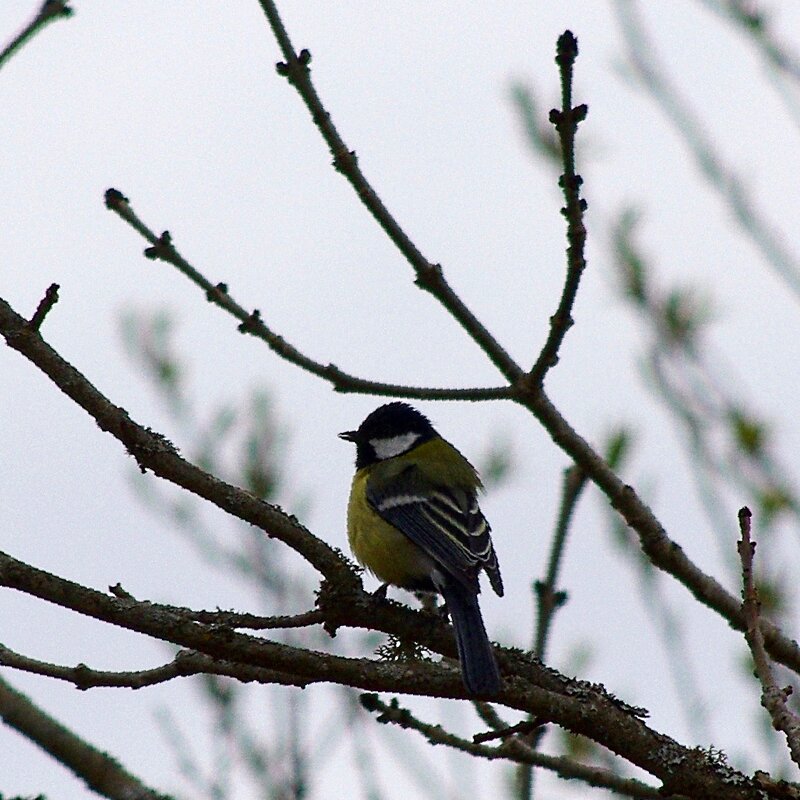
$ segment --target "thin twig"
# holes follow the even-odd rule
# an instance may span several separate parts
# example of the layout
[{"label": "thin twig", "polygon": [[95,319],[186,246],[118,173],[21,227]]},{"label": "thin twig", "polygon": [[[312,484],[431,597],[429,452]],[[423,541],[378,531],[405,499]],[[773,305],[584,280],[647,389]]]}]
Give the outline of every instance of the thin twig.
[{"label": "thin twig", "polygon": [[800,58],[789,50],[787,46],[778,41],[771,28],[768,13],[759,9],[758,4],[748,0],[701,0],[702,4],[710,10],[733,21],[739,28],[742,34],[750,38],[767,62],[777,71],[786,75],[795,81],[800,83]]},{"label": "thin twig", "polygon": [[770,224],[761,214],[753,199],[748,195],[739,176],[721,160],[714,145],[704,131],[700,122],[657,64],[654,45],[648,41],[632,0],[616,0],[616,7],[628,53],[628,62],[641,82],[681,136],[694,158],[699,170],[731,211],[743,232],[748,236],[767,262],[796,296],[800,296],[800,264],[797,258],[784,244],[786,237],[773,230]]},{"label": "thin twig", "polygon": [[407,709],[400,706],[396,699],[387,704],[374,694],[361,695],[362,704],[371,712],[378,712],[377,722],[390,723],[419,732],[432,744],[440,744],[488,760],[503,760],[540,767],[554,772],[564,779],[578,780],[590,786],[607,789],[629,797],[665,800],[683,800],[683,795],[663,795],[657,787],[649,786],[637,780],[623,778],[606,769],[587,766],[566,757],[552,756],[536,752],[510,733],[509,737],[500,745],[492,746],[462,738],[446,730],[441,726],[423,722]]},{"label": "thin twig", "polygon": [[521,734],[526,735],[541,727],[545,723],[536,719],[529,719],[507,727],[499,729],[493,729],[489,731],[474,735],[471,740],[477,744],[484,744],[491,741],[499,739],[505,739],[512,736]]},{"label": "thin twig", "polygon": [[145,670],[127,671],[107,671],[93,669],[82,663],[71,667],[46,662],[21,655],[0,643],[0,665],[22,671],[71,683],[81,690],[99,687],[109,687],[139,689],[163,683],[177,678],[205,674],[234,677],[238,680],[265,683],[285,683],[285,674],[272,670],[255,667],[244,667],[188,650],[179,651],[173,660],[161,666]]},{"label": "thin twig", "polygon": [[[534,586],[537,602],[537,613],[534,656],[545,662],[547,641],[555,613],[566,601],[568,593],[557,588],[560,567],[563,557],[570,525],[578,501],[587,482],[586,473],[575,464],[564,471],[559,512],[552,538],[547,568],[544,580],[535,582]],[[530,765],[521,764],[516,775],[518,798],[528,798],[532,796],[533,784],[533,771]],[[522,739],[533,751],[537,750],[545,731],[541,724],[537,724]],[[534,723],[536,719],[528,721]]]},{"label": "thin twig", "polygon": [[58,301],[59,297],[58,293],[60,286],[54,283],[48,287],[44,296],[38,305],[37,308],[28,324],[31,329],[38,331],[46,316]]},{"label": "thin twig", "polygon": [[[173,614],[180,615],[187,619],[205,624],[235,629],[265,630],[276,629],[292,629],[321,624],[325,621],[324,614],[318,609],[294,615],[270,616],[262,616],[253,614],[219,610],[215,611],[195,610],[189,608],[164,604],[159,604],[159,608]],[[130,593],[118,583],[109,587],[109,592],[120,599],[138,602],[137,598]]]},{"label": "thin twig", "polygon": [[543,581],[537,581],[535,585],[537,600],[537,625],[534,649],[534,654],[542,661],[546,661],[546,648],[548,635],[554,614],[566,602],[566,593],[562,590],[557,589],[558,577],[571,521],[579,499],[587,481],[586,473],[579,467],[574,465],[564,470],[561,497],[561,502],[549,554],[547,570]]},{"label": "thin twig", "polygon": [[212,283],[178,252],[167,230],[158,236],[139,218],[124,195],[116,189],[108,189],[105,196],[105,204],[152,245],[144,250],[146,257],[163,261],[172,265],[204,291],[207,299],[239,320],[239,332],[250,334],[262,340],[281,358],[331,383],[335,391],[342,393],[356,393],[413,399],[442,400],[467,400],[471,401],[510,398],[513,391],[508,387],[499,387],[454,389],[397,385],[368,380],[346,373],[333,364],[324,364],[308,357],[265,324],[258,310],[248,311],[232,298],[226,283]]},{"label": "thin twig", "polygon": [[510,383],[522,376],[522,370],[494,337],[467,307],[446,281],[441,265],[428,261],[386,207],[359,167],[356,155],[344,142],[316,91],[311,78],[309,66],[311,55],[307,49],[296,52],[273,0],[259,0],[285,60],[277,65],[278,71],[295,87],[309,111],[314,122],[330,149],[334,167],[349,181],[362,203],[413,268],[418,286],[432,294],[450,313],[484,352]]},{"label": "thin twig", "polygon": [[14,689],[0,677],[0,716],[5,724],[13,728],[35,743],[78,777],[101,796],[117,800],[173,800],[169,796],[158,792],[146,786],[141,780],[130,773],[115,759],[79,737],[32,702],[28,697]]},{"label": "thin twig", "polygon": [[511,88],[511,98],[516,108],[518,116],[523,126],[526,140],[536,155],[542,157],[546,163],[563,172],[562,151],[557,135],[553,133],[552,126],[544,125],[540,118],[539,104],[532,86],[521,82],[515,82]]},{"label": "thin twig", "polygon": [[587,105],[572,106],[573,67],[578,54],[577,40],[569,30],[558,39],[556,62],[559,66],[562,96],[562,110],[551,109],[550,121],[555,126],[560,144],[563,172],[558,181],[566,200],[562,213],[567,221],[567,238],[568,242],[566,278],[558,308],[550,320],[550,330],[546,341],[536,362],[524,380],[532,386],[542,385],[547,371],[557,363],[559,349],[568,330],[573,324],[571,313],[586,263],[584,253],[586,234],[583,217],[587,207],[586,201],[580,197],[581,178],[575,171],[575,141],[578,125],[587,117]]},{"label": "thin twig", "polygon": [[69,7],[68,0],[45,0],[36,15],[31,21],[0,53],[0,68],[2,68],[11,56],[52,21],[56,19],[70,17],[73,13],[73,9]]},{"label": "thin twig", "polygon": [[767,654],[764,648],[764,641],[760,625],[760,603],[753,575],[753,560],[757,543],[751,540],[751,511],[745,506],[738,513],[741,538],[737,544],[742,567],[743,585],[743,595],[742,612],[747,624],[745,636],[753,658],[756,675],[762,686],[761,705],[769,712],[774,729],[784,733],[792,760],[800,767],[800,719],[789,709],[787,701],[792,692],[792,686],[781,688],[777,686]]}]

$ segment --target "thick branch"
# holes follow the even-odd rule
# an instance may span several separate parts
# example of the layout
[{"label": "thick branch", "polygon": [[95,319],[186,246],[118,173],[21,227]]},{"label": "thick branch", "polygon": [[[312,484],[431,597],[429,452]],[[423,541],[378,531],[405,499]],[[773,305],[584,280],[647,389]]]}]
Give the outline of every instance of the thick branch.
[{"label": "thick branch", "polygon": [[128,772],[112,757],[96,748],[76,735],[34,704],[28,697],[12,688],[6,681],[0,678],[0,716],[5,724],[20,732],[80,778],[94,791],[113,800],[172,800],[169,796],[161,794],[146,786],[137,778]]},{"label": "thick branch", "polygon": [[[184,647],[231,664],[231,675],[239,665],[282,673],[280,682],[301,686],[320,681],[339,683],[371,691],[459,698],[466,696],[459,672],[449,666],[427,662],[386,663],[353,659],[310,651],[190,621],[159,606],[106,595],[26,565],[0,553],[0,584],[26,593],[97,619]],[[517,653],[502,650],[497,653],[506,679],[498,701],[586,736],[657,776],[663,783],[664,791],[699,796],[713,800],[756,800],[757,795],[749,779],[708,757],[706,753],[685,748],[674,740],[649,728],[642,720],[642,709],[635,709],[608,695],[602,687],[568,678]],[[453,636],[436,614],[416,613],[396,604],[379,601],[363,592],[344,603],[344,598],[328,598],[327,616],[332,623],[351,625],[417,639],[425,647],[455,655]]]},{"label": "thick branch", "polygon": [[50,347],[35,330],[4,301],[0,298],[0,332],[9,346],[21,353],[38,367],[69,397],[94,418],[101,429],[110,433],[121,442],[135,459],[143,472],[147,470],[208,500],[232,515],[264,530],[266,534],[283,542],[300,554],[326,578],[356,584],[357,580],[347,560],[278,508],[263,501],[246,491],[221,481],[182,458],[171,443],[160,435],[134,422],[123,408],[116,406],[102,394],[79,372]]},{"label": "thick branch", "polygon": [[[746,627],[739,601],[712,577],[706,574],[688,558],[679,544],[671,539],[652,511],[639,497],[631,486],[625,484],[609,466],[567,422],[543,391],[520,394],[520,402],[532,411],[551,436],[554,442],[572,458],[607,496],[611,504],[638,535],[642,549],[655,566],[676,578],[701,602],[717,612],[736,630],[743,631]],[[760,626],[767,650],[774,659],[800,674],[800,647],[776,626],[765,620],[760,620]]]}]

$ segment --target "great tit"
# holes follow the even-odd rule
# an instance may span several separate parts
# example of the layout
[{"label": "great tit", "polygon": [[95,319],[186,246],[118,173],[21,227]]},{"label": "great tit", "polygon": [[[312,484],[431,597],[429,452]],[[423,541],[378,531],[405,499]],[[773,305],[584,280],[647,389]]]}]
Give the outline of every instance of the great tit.
[{"label": "great tit", "polygon": [[366,417],[357,430],[340,433],[340,437],[357,445],[356,472],[352,484],[347,517],[349,543],[356,560],[384,582],[412,591],[433,591],[442,594],[454,626],[464,685],[473,696],[492,696],[500,691],[500,675],[479,608],[479,573],[484,569],[497,596],[503,596],[502,581],[487,522],[478,505],[477,495],[483,486],[476,470],[455,447],[440,436],[426,417],[405,402],[394,402],[381,406]]}]

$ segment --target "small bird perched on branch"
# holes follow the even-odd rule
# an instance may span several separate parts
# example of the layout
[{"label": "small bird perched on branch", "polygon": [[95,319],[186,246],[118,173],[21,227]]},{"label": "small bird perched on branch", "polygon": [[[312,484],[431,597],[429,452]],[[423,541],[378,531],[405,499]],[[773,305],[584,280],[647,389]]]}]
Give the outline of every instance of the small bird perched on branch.
[{"label": "small bird perched on branch", "polygon": [[360,563],[384,582],[412,591],[433,591],[443,595],[455,632],[464,685],[473,696],[491,696],[500,692],[501,680],[492,647],[488,639],[478,602],[480,572],[485,570],[495,594],[503,596],[502,581],[487,522],[479,508],[477,496],[482,487],[477,471],[455,447],[440,436],[426,417],[405,402],[392,402],[379,407],[365,418],[357,430],[344,432],[338,436],[357,445],[356,467],[348,507],[348,539],[354,555]]}]

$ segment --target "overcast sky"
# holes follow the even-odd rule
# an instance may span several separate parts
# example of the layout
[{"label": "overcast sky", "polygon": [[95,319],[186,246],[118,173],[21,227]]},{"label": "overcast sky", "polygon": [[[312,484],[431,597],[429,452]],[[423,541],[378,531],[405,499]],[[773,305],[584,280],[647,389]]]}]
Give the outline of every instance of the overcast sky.
[{"label": "overcast sky", "polygon": [[[400,383],[446,386],[498,385],[496,371],[433,299],[413,286],[413,274],[337,172],[297,93],[274,70],[279,51],[255,2],[74,2],[75,17],[54,23],[0,71],[1,296],[29,316],[51,282],[61,284],[61,299],[42,327],[45,338],[115,403],[180,446],[183,434],[122,346],[119,321],[125,309],[166,310],[176,319],[177,339],[200,415],[264,386],[288,434],[286,460],[293,496],[309,499],[305,520],[316,534],[346,551],[344,518],[353,454],[334,434],[353,427],[380,401],[370,397],[334,394],[327,384],[279,360],[169,266],[142,258],[143,241],[103,206],[103,191],[116,186],[151,228],[170,231],[181,253],[310,357],[364,377]],[[579,39],[575,99],[590,106],[579,136],[579,169],[586,181],[589,263],[560,363],[549,378],[550,395],[581,434],[598,444],[615,424],[629,422],[640,438],[627,478],[641,488],[675,540],[709,573],[726,574],[695,492],[680,439],[642,380],[640,362],[649,340],[618,296],[603,231],[626,204],[642,212],[640,239],[665,284],[692,283],[711,300],[713,349],[748,401],[772,420],[786,460],[797,451],[797,300],[732,224],[731,213],[701,180],[683,142],[629,75],[614,4],[565,0],[558,3],[282,3],[281,8],[296,48],[309,47],[316,87],[368,178],[430,262],[441,263],[452,286],[521,364],[534,361],[559,296],[564,269],[562,202],[551,165],[532,157],[510,96],[513,81],[530,83],[546,111],[559,100],[554,41],[568,27]],[[0,352],[0,549],[36,566],[101,590],[118,581],[137,597],[200,608],[242,608],[249,594],[209,569],[132,491],[132,459],[18,353]],[[604,682],[616,695],[650,709],[652,726],[689,743],[722,748],[734,761],[760,748],[740,733],[760,720],[755,689],[734,671],[743,652],[740,639],[708,611],[686,630],[690,650],[722,654],[731,671],[697,676],[711,711],[703,741],[694,741],[636,589],[637,575],[610,547],[603,501],[591,491],[576,518],[563,578],[571,600],[557,618],[549,661],[566,669],[584,644],[596,642],[583,677]],[[643,3],[642,16],[658,56],[786,247],[798,255],[797,129],[755,50],[708,2]],[[507,585],[505,599],[484,592],[482,605],[492,639],[527,648],[533,635],[531,581],[542,574],[566,458],[523,410],[509,404],[466,405],[421,404],[442,432],[477,462],[499,441],[509,444],[516,467],[512,480],[484,500]],[[196,701],[190,686],[80,692],[52,681],[8,671],[3,676],[160,791],[179,791],[182,785],[154,722],[156,709]],[[136,635],[103,627],[6,590],[0,593],[0,641],[35,658],[112,669],[146,668],[166,659],[163,648]],[[12,730],[0,728],[4,792],[79,798],[92,795]],[[800,3],[764,1],[779,39],[800,48]],[[0,39],[7,41],[30,18],[36,3],[13,0],[0,4]],[[330,797],[355,780],[344,756],[340,771],[327,770],[315,796]],[[464,762],[438,753],[443,783],[457,793]],[[474,774],[486,798],[502,778],[500,767],[480,767]],[[678,617],[694,609],[686,589],[668,587]],[[477,731],[481,723],[452,707],[440,712]],[[740,498],[730,497],[732,547]],[[208,524],[242,533],[218,514]],[[554,797],[568,789],[548,778]]]}]

